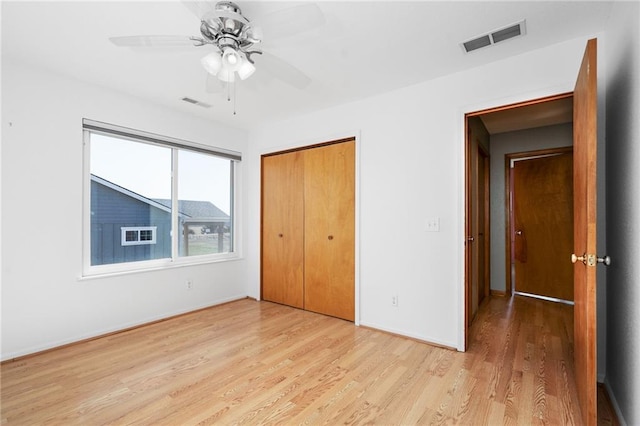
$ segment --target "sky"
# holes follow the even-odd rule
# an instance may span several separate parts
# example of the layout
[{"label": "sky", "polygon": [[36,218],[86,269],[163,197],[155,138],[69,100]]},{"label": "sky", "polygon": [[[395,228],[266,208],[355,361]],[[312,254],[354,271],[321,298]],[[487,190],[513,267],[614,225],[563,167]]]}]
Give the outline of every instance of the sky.
[{"label": "sky", "polygon": [[[169,148],[92,133],[90,149],[91,173],[148,198],[171,199],[171,149]],[[209,201],[226,213],[230,215],[230,160],[195,152],[181,150],[178,154],[178,199],[185,200]]]}]

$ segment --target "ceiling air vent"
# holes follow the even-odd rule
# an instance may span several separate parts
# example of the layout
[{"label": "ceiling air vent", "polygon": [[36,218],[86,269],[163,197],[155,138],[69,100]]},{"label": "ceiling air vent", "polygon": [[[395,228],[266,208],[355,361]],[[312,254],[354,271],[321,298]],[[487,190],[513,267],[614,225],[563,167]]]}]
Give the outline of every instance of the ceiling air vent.
[{"label": "ceiling air vent", "polygon": [[180,100],[186,101],[185,102],[199,106],[205,108],[210,108],[211,106],[212,105],[193,99],[188,97],[184,97]]},{"label": "ceiling air vent", "polygon": [[495,44],[508,39],[524,35],[526,33],[525,20],[494,30],[486,34],[481,35],[460,44],[466,53],[488,46]]},{"label": "ceiling air vent", "polygon": [[491,38],[487,35],[485,35],[463,43],[463,46],[466,52],[470,52],[477,49],[487,46],[491,45]]}]

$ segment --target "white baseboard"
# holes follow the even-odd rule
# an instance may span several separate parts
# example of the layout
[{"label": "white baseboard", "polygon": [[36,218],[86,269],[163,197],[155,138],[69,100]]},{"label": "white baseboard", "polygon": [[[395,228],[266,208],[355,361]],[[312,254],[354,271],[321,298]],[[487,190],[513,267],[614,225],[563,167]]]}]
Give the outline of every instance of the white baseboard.
[{"label": "white baseboard", "polygon": [[133,328],[140,327],[159,321],[165,320],[173,317],[231,302],[248,298],[243,294],[206,302],[195,306],[180,310],[167,312],[153,316],[136,320],[132,322],[122,323],[102,329],[95,330],[84,334],[72,336],[61,340],[56,340],[6,353],[0,354],[0,362],[3,362],[47,351],[88,340],[90,340]]},{"label": "white baseboard", "polygon": [[443,341],[424,336],[418,335],[413,333],[409,333],[405,331],[383,326],[373,323],[363,322],[361,321],[358,325],[368,328],[377,330],[396,335],[410,338],[428,344],[453,350],[457,350],[457,346],[450,342]]},{"label": "white baseboard", "polygon": [[603,382],[608,395],[609,399],[616,414],[618,420],[621,426],[627,426],[627,423],[624,418],[617,402],[615,395],[612,391],[606,378]]}]

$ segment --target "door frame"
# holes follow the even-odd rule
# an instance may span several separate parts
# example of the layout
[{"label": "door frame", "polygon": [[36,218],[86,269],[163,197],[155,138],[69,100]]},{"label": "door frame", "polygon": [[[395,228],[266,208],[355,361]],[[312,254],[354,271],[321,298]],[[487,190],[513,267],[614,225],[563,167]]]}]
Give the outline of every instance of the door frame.
[{"label": "door frame", "polygon": [[[469,137],[469,118],[489,113],[501,111],[539,104],[558,100],[573,97],[573,91],[570,91],[517,102],[490,107],[464,113],[464,195],[463,199],[464,205],[464,240],[463,257],[464,261],[463,282],[463,315],[461,316],[463,321],[463,338],[462,347],[465,352],[468,348],[469,338],[469,313],[472,301],[470,299],[472,280],[470,276],[471,258],[470,244],[467,244],[467,239],[470,235],[471,227],[471,183],[472,185],[471,152],[472,142]],[[507,276],[510,276],[510,265],[508,261],[505,267]],[[508,216],[509,212],[505,211],[505,216]],[[510,292],[507,292],[506,296],[510,296]],[[507,233],[509,229],[505,226]]]},{"label": "door frame", "polygon": [[[582,423],[595,425],[597,421],[597,366],[596,315],[597,304],[596,295],[596,233],[597,229],[596,210],[597,187],[596,152],[598,143],[597,116],[598,99],[597,84],[597,39],[588,39],[576,80],[570,92],[563,94],[473,112],[464,114],[464,143],[461,154],[465,156],[464,164],[468,166],[469,141],[468,134],[468,117],[474,115],[543,102],[567,96],[573,96],[574,202],[574,253],[571,260],[574,264],[574,352],[573,363]],[[465,266],[461,308],[465,311],[458,318],[465,317],[461,329],[462,350],[467,350],[469,329],[466,319],[466,290],[469,283],[466,267],[468,262],[463,261]],[[464,202],[467,208],[469,196],[468,191],[469,168],[465,167],[463,179],[465,187]],[[464,216],[462,231],[468,231],[468,215]],[[579,214],[576,205],[584,203],[584,211]],[[465,260],[468,252],[468,244],[462,249]]]},{"label": "door frame", "polygon": [[511,296],[515,290],[513,287],[511,266],[512,248],[511,244],[512,222],[512,211],[510,207],[512,201],[511,174],[511,160],[515,160],[538,156],[548,156],[573,152],[573,146],[553,148],[539,150],[505,154],[505,161],[504,165],[505,181],[505,250],[506,286],[505,288],[506,296]]}]

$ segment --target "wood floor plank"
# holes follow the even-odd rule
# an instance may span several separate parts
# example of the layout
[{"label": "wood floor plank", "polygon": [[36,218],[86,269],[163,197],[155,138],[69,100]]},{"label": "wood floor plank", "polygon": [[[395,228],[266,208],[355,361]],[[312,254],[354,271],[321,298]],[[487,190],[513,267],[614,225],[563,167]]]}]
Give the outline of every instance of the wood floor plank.
[{"label": "wood floor plank", "polygon": [[109,424],[126,425],[292,424],[489,424],[573,424],[580,418],[572,369],[572,307],[522,297],[490,299],[482,305],[470,330],[470,346],[466,354],[366,328],[355,327],[353,323],[268,302],[242,300],[94,340],[1,364],[1,423],[8,426],[50,424],[79,425]]}]

